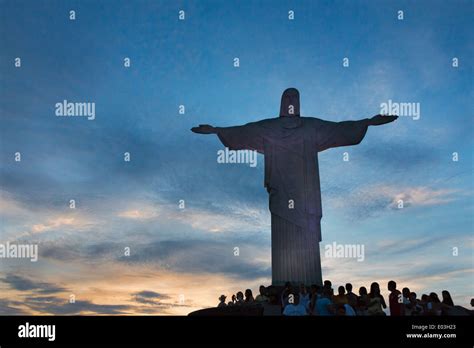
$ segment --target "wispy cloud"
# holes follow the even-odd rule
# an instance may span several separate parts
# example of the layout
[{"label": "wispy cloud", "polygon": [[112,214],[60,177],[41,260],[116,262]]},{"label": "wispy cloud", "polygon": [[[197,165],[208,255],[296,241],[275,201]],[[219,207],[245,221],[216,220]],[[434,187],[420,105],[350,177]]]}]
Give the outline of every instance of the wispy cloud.
[{"label": "wispy cloud", "polygon": [[391,187],[383,187],[378,189],[380,193],[381,193],[388,197],[394,197],[390,205],[391,208],[397,208],[400,201],[403,202],[404,206],[415,206],[420,207],[424,206],[446,204],[456,199],[457,190],[449,189],[435,189],[427,187],[410,187],[402,189],[402,190]]},{"label": "wispy cloud", "polygon": [[337,191],[331,192],[327,195],[327,203],[333,209],[342,209],[345,213],[350,214],[356,217],[365,219],[379,214],[385,210],[393,210],[409,208],[421,208],[427,206],[443,205],[451,202],[457,199],[462,193],[455,189],[439,189],[423,186],[412,187],[408,186],[403,187],[391,186],[377,184],[359,187],[349,192],[342,192],[338,195]]},{"label": "wispy cloud", "polygon": [[28,312],[23,309],[24,305],[25,304],[21,301],[17,301],[8,299],[4,299],[0,298],[0,313],[3,315],[28,315]]},{"label": "wispy cloud", "polygon": [[33,311],[38,314],[61,315],[114,315],[129,314],[133,313],[133,306],[127,305],[120,305],[98,304],[84,300],[78,300],[71,303],[68,299],[50,296],[46,297],[36,296],[34,297],[26,297],[25,300],[26,305]]},{"label": "wispy cloud", "polygon": [[155,300],[160,300],[167,299],[171,298],[167,295],[161,294],[153,291],[147,290],[143,290],[141,291],[133,294],[133,295],[138,302],[138,299]]},{"label": "wispy cloud", "polygon": [[35,281],[16,275],[11,274],[7,274],[4,278],[0,278],[0,282],[1,281],[7,284],[12,288],[16,290],[25,291],[33,291],[42,294],[48,294],[62,292],[67,291],[67,289],[57,285],[45,282],[39,282]]},{"label": "wispy cloud", "polygon": [[55,229],[67,227],[72,227],[79,228],[81,225],[76,217],[68,216],[55,217],[57,218],[50,219],[44,223],[36,224],[32,226],[32,233],[39,233],[49,231]]},{"label": "wispy cloud", "polygon": [[135,209],[123,211],[118,213],[118,216],[121,217],[131,219],[141,220],[145,219],[150,219],[158,216],[158,213],[152,209],[148,208],[142,208],[138,209]]}]

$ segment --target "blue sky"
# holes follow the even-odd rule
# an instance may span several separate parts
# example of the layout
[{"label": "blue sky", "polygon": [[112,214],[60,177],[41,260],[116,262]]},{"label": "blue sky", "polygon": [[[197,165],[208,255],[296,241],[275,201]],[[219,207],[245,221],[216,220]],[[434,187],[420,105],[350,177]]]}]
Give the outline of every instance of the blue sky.
[{"label": "blue sky", "polygon": [[[337,285],[350,281],[358,288],[379,280],[383,289],[390,278],[420,294],[449,289],[457,303],[467,307],[473,292],[473,161],[472,15],[473,3],[466,1],[188,1],[1,1],[0,22],[0,136],[1,242],[39,243],[40,257],[38,262],[1,259],[0,313],[113,314],[176,314],[215,304],[218,295],[270,283],[270,219],[267,194],[263,187],[263,157],[259,156],[258,166],[217,164],[217,153],[223,147],[216,137],[191,134],[190,127],[203,123],[228,127],[278,115],[281,91],[294,86],[301,92],[301,114],[336,121],[365,118],[380,113],[380,104],[389,100],[420,103],[421,119],[402,117],[386,127],[371,127],[360,146],[328,150],[319,155],[323,205],[322,246],[333,242],[365,244],[365,262],[323,258],[323,275]],[[96,102],[96,119],[55,117],[55,104],[65,99],[72,102]],[[72,293],[77,297],[76,307],[66,303]],[[186,20],[178,21],[178,10],[186,11]],[[69,21],[69,10],[76,10],[76,21]],[[131,58],[131,68],[123,67],[123,58]],[[131,153],[131,162],[123,162],[123,152]],[[22,162],[14,162],[14,152],[21,152]],[[397,10],[404,10],[404,21],[397,20]],[[69,209],[69,199],[76,199],[77,208]],[[404,199],[405,208],[397,209],[397,199]],[[14,58],[21,57],[21,68],[14,67]],[[178,200],[185,200],[186,209],[178,209]],[[341,66],[344,56],[350,59],[349,67]],[[458,152],[460,161],[452,162],[452,152]],[[288,10],[295,11],[295,20],[288,20]],[[240,58],[240,68],[232,66],[235,57]],[[185,105],[185,115],[177,113],[180,104]],[[459,247],[459,256],[452,256],[452,247]],[[459,67],[452,67],[452,58],[458,57]],[[124,247],[131,248],[131,256],[124,256]],[[344,151],[349,153],[350,161],[342,161]],[[240,256],[234,256],[233,247],[240,247]]]}]

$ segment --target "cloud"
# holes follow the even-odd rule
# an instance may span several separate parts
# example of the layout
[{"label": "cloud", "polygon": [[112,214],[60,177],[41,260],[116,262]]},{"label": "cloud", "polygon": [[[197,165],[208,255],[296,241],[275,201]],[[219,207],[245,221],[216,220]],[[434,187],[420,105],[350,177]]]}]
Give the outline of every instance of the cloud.
[{"label": "cloud", "polygon": [[5,219],[8,234],[1,235],[8,239],[7,235],[13,235],[17,238],[27,237],[32,234],[37,236],[45,232],[53,231],[76,230],[83,230],[97,224],[97,218],[92,214],[86,210],[72,210],[68,208],[68,213],[58,213],[58,211],[64,210],[68,205],[64,204],[60,207],[39,204],[35,205],[30,202],[24,202],[21,197],[15,197],[15,195],[5,191],[0,191],[0,208],[2,219]]},{"label": "cloud", "polygon": [[[169,289],[170,283],[177,282],[181,284],[186,282],[186,275],[177,278],[173,273],[156,273],[158,278],[168,283],[167,289],[173,293],[166,293],[148,290],[141,290],[130,292],[130,290],[144,284],[156,286],[156,282],[150,276],[148,271],[139,267],[133,267],[133,271],[122,265],[117,267],[109,263],[102,265],[96,280],[84,275],[79,279],[72,277],[68,279],[62,278],[67,284],[68,291],[61,294],[50,291],[40,291],[45,288],[45,283],[29,278],[8,275],[9,284],[14,284],[3,294],[11,298],[22,299],[17,301],[4,300],[0,299],[0,314],[19,315],[19,314],[32,315],[50,314],[57,315],[88,315],[92,314],[107,315],[142,314],[185,314],[192,309],[198,309],[201,305],[193,301],[190,289]],[[59,290],[59,286],[49,283],[49,290]],[[74,292],[76,301],[70,302],[70,296]],[[184,292],[188,297],[181,302],[181,296]],[[117,270],[123,272],[118,279]],[[200,293],[202,289],[196,288],[196,292]],[[195,277],[201,281],[206,278]],[[61,286],[62,291],[67,289]]]},{"label": "cloud", "polygon": [[390,205],[391,208],[397,208],[399,201],[403,201],[405,206],[425,206],[445,204],[455,200],[455,196],[458,192],[457,190],[449,189],[434,189],[427,187],[417,187],[405,188],[402,192],[393,188],[386,188],[382,191],[385,195],[392,196],[393,199]]},{"label": "cloud", "polygon": [[0,278],[0,282],[1,281],[9,285],[13,289],[21,291],[33,291],[42,294],[46,294],[57,293],[66,291],[68,290],[64,288],[50,283],[44,282],[36,282],[24,277],[19,276],[11,274],[7,274],[5,278]]},{"label": "cloud", "polygon": [[164,304],[160,301],[170,299],[171,297],[167,295],[162,294],[152,291],[151,291],[144,290],[133,294],[132,295],[135,301],[144,304],[145,304],[157,305]]},{"label": "cloud", "polygon": [[193,229],[208,232],[225,232],[241,230],[250,231],[254,231],[260,229],[269,228],[269,223],[268,214],[261,209],[254,208],[247,204],[235,201],[231,208],[228,204],[224,203],[217,207],[215,205],[205,206],[191,206],[181,209],[176,205],[165,204],[157,206],[153,204],[144,204],[139,208],[132,208],[118,212],[117,216],[123,218],[140,221],[141,220],[170,221],[188,226]]},{"label": "cloud", "polygon": [[[178,272],[221,273],[229,276],[241,278],[252,278],[265,277],[270,274],[270,266],[269,259],[270,249],[269,247],[263,250],[250,244],[232,243],[220,241],[204,240],[186,240],[184,241],[168,241],[158,242],[138,247],[130,257],[121,257],[120,260],[124,262],[153,263],[157,263],[165,268]],[[234,256],[234,246],[239,248],[239,256]],[[264,255],[258,256],[263,253]]]},{"label": "cloud", "polygon": [[19,307],[25,306],[24,305],[24,303],[19,301],[13,301],[8,299],[4,299],[0,298],[0,315],[28,315],[28,313],[23,309]]},{"label": "cloud", "polygon": [[79,225],[76,218],[72,217],[62,216],[64,217],[56,217],[58,218],[51,219],[44,223],[36,224],[32,226],[32,232],[35,233],[39,233],[56,229],[66,226],[71,226],[78,227]]},{"label": "cloud", "polygon": [[142,297],[143,298],[165,299],[169,299],[169,296],[152,291],[146,290],[145,290],[138,292],[133,294],[133,295]]},{"label": "cloud", "polygon": [[[157,309],[161,314],[163,310],[168,310],[172,308],[181,307],[192,307],[193,305],[192,301],[188,300],[186,302],[183,294],[182,302],[178,301],[171,301],[173,297],[163,294],[148,290],[144,290],[139,292],[131,294],[135,302],[145,305],[146,306],[141,306],[135,309],[138,311],[146,313],[152,313],[156,314]],[[151,305],[153,309],[146,307]]]},{"label": "cloud", "polygon": [[[463,241],[463,247],[468,248],[472,247],[473,241],[472,237],[467,238],[460,233],[456,234],[426,235],[412,235],[411,238],[387,239],[376,242],[375,244],[370,252],[372,256],[378,256],[385,257],[389,255],[397,256],[410,253],[426,255],[426,249],[431,248],[437,248],[441,247],[447,250],[451,256],[453,246],[459,245],[460,241]],[[433,250],[431,254],[437,254]]]},{"label": "cloud", "polygon": [[157,212],[150,208],[144,207],[146,208],[128,210],[119,212],[118,216],[123,218],[141,220],[145,219],[150,219],[158,216]]},{"label": "cloud", "polygon": [[36,296],[34,297],[25,297],[25,304],[32,310],[41,314],[66,315],[78,315],[76,314],[84,315],[91,314],[114,315],[129,314],[132,310],[134,306],[125,305],[96,304],[90,301],[84,300],[76,300],[73,304],[68,299],[58,297],[46,296],[48,297]]},{"label": "cloud", "polygon": [[[177,272],[210,273],[219,273],[243,279],[254,277],[266,277],[270,275],[270,234],[261,232],[249,233],[242,233],[237,229],[232,232],[220,234],[213,234],[197,239],[192,237],[188,238],[172,239],[172,236],[162,240],[159,235],[144,236],[142,239],[117,241],[93,241],[75,242],[60,240],[44,242],[39,245],[40,259],[66,261],[70,263],[77,262],[93,265],[99,262],[112,262],[141,265],[147,265],[157,269],[164,269]],[[130,247],[130,257],[124,254],[124,246]],[[234,255],[235,247],[239,248],[239,256]]]},{"label": "cloud", "polygon": [[349,192],[341,191],[335,188],[330,191],[326,191],[327,195],[327,202],[331,209],[338,210],[343,210],[345,214],[350,215],[359,219],[366,219],[380,214],[381,212],[391,210],[400,210],[399,206],[403,208],[414,208],[447,204],[457,199],[460,192],[454,189],[437,189],[425,186],[410,187],[410,186],[401,187],[385,185],[372,185],[357,188]]},{"label": "cloud", "polygon": [[3,190],[0,190],[0,210],[2,215],[15,216],[17,217],[20,216],[27,214],[29,211],[17,201],[13,199],[9,193]]},{"label": "cloud", "polygon": [[244,203],[236,202],[231,206],[223,203],[219,210],[212,206],[207,209],[192,209],[188,212],[173,213],[172,218],[189,225],[194,229],[212,232],[261,231],[270,230],[270,224],[269,213],[262,208],[256,208]]},{"label": "cloud", "polygon": [[[133,253],[129,256],[123,256],[118,259],[122,262],[131,263],[151,263],[175,272],[224,274],[230,277],[235,277],[241,279],[249,279],[263,277],[267,277],[271,274],[270,269],[270,247],[263,249],[260,247],[251,245],[250,243],[231,243],[222,241],[204,240],[193,240],[173,241],[169,240],[141,245],[135,245]],[[234,248],[239,247],[239,256],[234,256]]]}]

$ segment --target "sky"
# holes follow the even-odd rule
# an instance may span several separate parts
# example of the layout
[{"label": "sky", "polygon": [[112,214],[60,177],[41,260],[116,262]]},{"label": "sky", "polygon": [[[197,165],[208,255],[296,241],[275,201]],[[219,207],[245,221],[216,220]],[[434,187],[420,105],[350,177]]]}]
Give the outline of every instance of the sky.
[{"label": "sky", "polygon": [[[267,193],[263,186],[263,155],[258,156],[258,165],[217,163],[217,151],[224,148],[216,136],[192,134],[190,128],[199,124],[231,126],[278,116],[280,96],[284,89],[295,86],[301,93],[301,115],[335,121],[364,119],[380,113],[382,102],[419,103],[420,117],[401,116],[394,124],[370,128],[361,145],[321,151],[319,158],[323,210],[321,247],[323,276],[337,286],[350,282],[357,288],[379,281],[383,295],[387,296],[386,283],[390,280],[419,294],[449,290],[456,304],[468,307],[474,293],[473,262],[473,42],[472,1],[112,1],[0,1],[0,11],[0,244],[38,244],[39,260],[0,258],[0,315],[47,314],[177,315],[217,304],[221,293],[229,297],[237,291],[271,284],[270,216]],[[56,116],[55,104],[64,102],[95,102],[95,119]],[[331,243],[365,245],[365,260],[325,257],[324,246]],[[179,10],[185,10],[185,20],[179,20]],[[124,67],[124,58],[130,58],[130,67]],[[130,153],[130,162],[124,161],[124,152]],[[75,20],[70,20],[70,10],[75,10]],[[289,20],[288,11],[294,11],[294,20]],[[15,66],[15,58],[21,58],[21,66]]]}]

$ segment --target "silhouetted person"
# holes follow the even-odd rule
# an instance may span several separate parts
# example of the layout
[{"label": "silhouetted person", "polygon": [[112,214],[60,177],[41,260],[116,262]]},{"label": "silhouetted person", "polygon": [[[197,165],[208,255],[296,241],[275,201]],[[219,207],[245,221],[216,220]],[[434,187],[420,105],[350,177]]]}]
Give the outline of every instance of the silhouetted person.
[{"label": "silhouetted person", "polygon": [[252,304],[254,301],[253,293],[252,293],[251,289],[246,289],[245,292],[245,303],[248,304]]},{"label": "silhouetted person", "polygon": [[336,304],[336,303],[334,304],[336,311],[336,316],[344,316],[346,315],[345,308],[343,304]]},{"label": "silhouetted person", "polygon": [[225,307],[227,306],[225,300],[226,300],[226,296],[225,295],[221,295],[219,298],[220,303],[219,301],[218,307]]},{"label": "silhouetted person", "polygon": [[404,315],[409,316],[411,315],[411,306],[409,306],[410,302],[410,293],[411,293],[409,288],[406,287],[402,289],[402,297],[404,308]]},{"label": "silhouetted person", "polygon": [[231,298],[231,301],[228,302],[227,306],[231,306],[235,305],[236,301],[236,296],[234,293]]},{"label": "silhouetted person", "polygon": [[317,299],[316,304],[316,306],[317,314],[321,316],[330,316],[334,315],[336,310],[333,303],[331,299],[332,297],[332,290],[327,288],[324,288],[321,297]]},{"label": "silhouetted person", "polygon": [[322,292],[321,288],[322,289],[319,285],[314,284],[312,285],[311,286],[311,295],[309,307],[309,313],[312,315],[317,315],[316,302],[318,298],[320,298]]},{"label": "silhouetted person", "polygon": [[383,309],[387,308],[385,301],[383,297],[380,292],[380,287],[378,283],[374,281],[371,285],[370,289],[369,298],[368,311],[368,315],[382,315],[382,316],[386,315]]},{"label": "silhouetted person", "polygon": [[345,286],[347,292],[346,296],[348,301],[348,303],[352,308],[356,309],[358,300],[357,295],[352,292],[353,287],[351,283],[347,283]]},{"label": "silhouetted person", "polygon": [[300,303],[300,299],[299,294],[295,292],[296,293],[291,293],[290,296],[292,296],[293,300],[288,303],[285,307],[283,313],[284,316],[304,316],[308,314],[304,305]]},{"label": "silhouetted person", "polygon": [[348,303],[348,300],[346,295],[345,294],[345,290],[344,286],[339,286],[338,289],[338,295],[334,296],[333,301],[335,305],[343,305]]},{"label": "silhouetted person", "polygon": [[418,316],[423,314],[423,307],[417,298],[417,294],[415,292],[411,292],[410,295],[409,300],[409,306],[411,311],[410,311],[412,316]]},{"label": "silhouetted person", "polygon": [[368,309],[369,299],[367,291],[368,290],[364,287],[360,287],[359,292],[359,296],[357,299],[357,306],[356,310],[358,315],[364,316],[368,315]]},{"label": "silhouetted person", "polygon": [[344,286],[339,286],[338,291],[338,295],[333,298],[334,305],[337,307],[337,315],[351,316],[355,316],[356,314],[354,308],[356,307],[352,307],[348,302],[348,298],[346,294],[345,295],[345,290]]},{"label": "silhouetted person", "polygon": [[256,296],[255,301],[258,303],[267,303],[269,302],[269,298],[265,295],[266,291],[266,290],[265,286],[261,285],[259,288],[259,295]]},{"label": "silhouetted person", "polygon": [[299,298],[300,304],[306,308],[309,312],[310,295],[307,290],[305,285],[304,284],[300,284],[299,294]]},{"label": "silhouetted person", "polygon": [[244,300],[244,296],[242,292],[240,290],[236,295],[236,300],[235,305],[243,305],[245,303]]},{"label": "silhouetted person", "polygon": [[440,316],[442,313],[442,305],[437,294],[433,292],[431,293],[430,293],[428,297],[427,310],[428,310],[427,314],[429,315]]},{"label": "silhouetted person", "polygon": [[391,292],[389,296],[390,315],[393,316],[403,316],[404,314],[404,310],[403,297],[400,291],[396,289],[396,282],[392,280],[390,282],[389,280],[387,287],[390,292]]},{"label": "silhouetted person", "polygon": [[428,307],[429,297],[427,294],[422,294],[420,302],[419,302],[423,309],[423,315],[426,315],[428,311]]},{"label": "silhouetted person", "polygon": [[453,301],[450,294],[447,290],[443,290],[442,293],[442,303],[445,305],[453,307],[454,305]]},{"label": "silhouetted person", "polygon": [[398,116],[387,116],[377,115],[369,119],[354,121],[332,122],[310,117],[301,117],[299,91],[291,87],[282,94],[279,117],[266,119],[240,126],[226,127],[214,127],[210,125],[202,125],[192,128],[193,132],[201,134],[216,134],[224,146],[232,150],[254,150],[265,155],[265,175],[264,184],[269,194],[269,207],[271,212],[272,246],[272,284],[279,285],[288,281],[307,284],[322,284],[319,243],[321,239],[321,231],[320,222],[322,215],[319,172],[317,154],[329,148],[359,144],[365,136],[368,127],[382,125],[396,120]]},{"label": "silhouetted person", "polygon": [[345,314],[347,316],[356,316],[356,314],[355,310],[352,306],[347,303],[343,305]]},{"label": "silhouetted person", "polygon": [[410,295],[410,293],[411,293],[409,288],[406,287],[402,289],[402,293],[404,300],[407,299],[409,299]]},{"label": "silhouetted person", "polygon": [[288,297],[292,291],[292,287],[290,282],[286,282],[283,290],[281,294],[280,303],[281,303],[282,311],[287,304]]},{"label": "silhouetted person", "polygon": [[323,287],[328,289],[332,289],[332,282],[329,280],[325,280],[324,283]]}]

